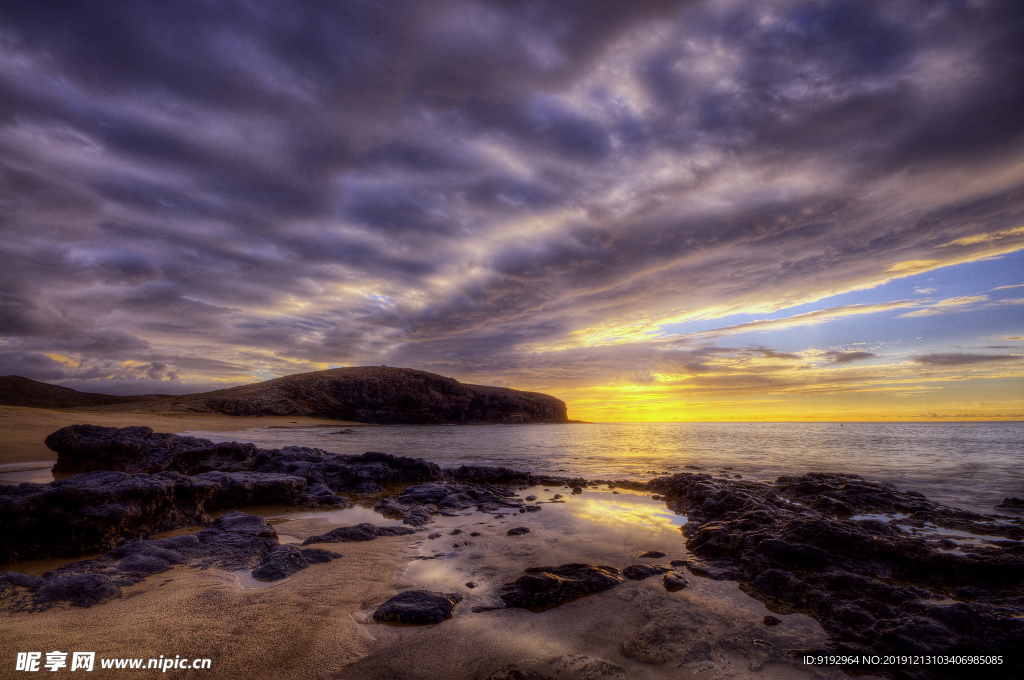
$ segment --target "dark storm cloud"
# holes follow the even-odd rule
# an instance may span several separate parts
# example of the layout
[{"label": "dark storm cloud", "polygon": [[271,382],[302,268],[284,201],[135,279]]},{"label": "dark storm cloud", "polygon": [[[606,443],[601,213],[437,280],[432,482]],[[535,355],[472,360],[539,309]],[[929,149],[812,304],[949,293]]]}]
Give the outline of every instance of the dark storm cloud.
[{"label": "dark storm cloud", "polygon": [[[823,296],[823,276],[833,291],[871,286],[899,262],[970,259],[989,245],[980,235],[1006,232],[999,244],[1017,244],[1023,182],[1005,169],[1024,149],[1024,57],[1017,41],[1024,26],[1024,7],[1015,2],[536,2],[532,3],[106,2],[54,4],[13,0],[0,12],[0,330],[13,365],[47,378],[172,384],[181,372],[230,380],[260,364],[279,372],[302,369],[303,362],[458,366],[467,373],[546,363],[542,352],[585,342],[590,335],[706,309],[737,313],[766,300],[778,308]],[[646,380],[653,370],[704,371],[711,350],[700,346],[695,357],[612,347],[586,353],[598,373]],[[829,352],[838,365],[874,356],[864,352]],[[950,168],[987,180],[968,190]],[[798,358],[780,350],[754,349],[765,360]],[[55,364],[41,352],[66,355],[83,364]],[[199,345],[212,365],[188,358]]]}]

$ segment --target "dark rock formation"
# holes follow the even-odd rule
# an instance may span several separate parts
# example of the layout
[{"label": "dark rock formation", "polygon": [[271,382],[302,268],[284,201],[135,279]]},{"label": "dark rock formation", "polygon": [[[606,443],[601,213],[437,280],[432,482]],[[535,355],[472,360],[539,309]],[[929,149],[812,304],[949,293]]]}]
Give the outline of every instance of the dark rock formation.
[{"label": "dark rock formation", "polygon": [[209,512],[218,509],[266,503],[285,503],[311,507],[343,507],[349,502],[341,496],[316,496],[306,493],[304,478],[274,473],[204,473],[195,477],[172,472],[130,474],[111,471],[96,471],[45,484],[0,485],[0,561],[70,555],[107,550],[125,542],[163,531],[202,524],[209,521]]},{"label": "dark rock formation", "polygon": [[631,580],[642,580],[652,576],[671,571],[671,567],[659,565],[635,564],[625,567],[622,571],[623,576]]},{"label": "dark rock formation", "polygon": [[379,623],[424,624],[433,624],[441,622],[451,616],[457,604],[465,598],[462,594],[446,594],[422,590],[410,590],[398,594],[379,606],[373,615],[373,620]]},{"label": "dark rock formation", "polygon": [[508,509],[518,510],[524,506],[522,501],[510,488],[483,484],[469,484],[454,482],[430,482],[409,487],[397,495],[379,500],[374,506],[374,510],[390,518],[400,519],[412,526],[421,526],[432,521],[432,516],[440,514],[450,516],[457,515],[459,511],[474,508],[479,511],[491,513]]},{"label": "dark rock formation", "polygon": [[313,564],[325,563],[340,557],[340,554],[320,549],[309,549],[303,550],[293,545],[280,545],[270,550],[253,570],[251,575],[258,581],[276,581],[287,577]]},{"label": "dark rock formation", "polygon": [[412,528],[395,526],[381,527],[365,523],[351,526],[340,527],[324,534],[307,538],[301,545],[329,543],[369,541],[382,536],[408,535],[415,532]]},{"label": "dark rock formation", "polygon": [[679,572],[672,571],[665,574],[663,578],[663,584],[667,591],[674,592],[690,586],[689,581],[686,576]]},{"label": "dark rock formation", "polygon": [[531,532],[531,529],[528,527],[515,527],[511,528],[507,531],[507,535],[512,536],[517,536],[524,535]]},{"label": "dark rock formation", "polygon": [[551,608],[581,597],[609,589],[621,583],[623,579],[618,568],[607,566],[599,566],[575,563],[552,567],[541,567],[529,568],[513,583],[504,585],[500,597],[508,606],[539,611]]},{"label": "dark rock formation", "polygon": [[121,472],[93,472],[46,484],[23,483],[17,486],[0,486],[0,562],[39,557],[70,555],[109,549],[122,543],[154,533],[184,526],[193,526],[209,520],[207,512],[214,503],[220,489],[215,483],[174,473],[151,475],[131,475]]},{"label": "dark rock formation", "polygon": [[645,551],[638,554],[636,558],[662,558],[667,556],[667,554],[661,551],[653,550],[648,550],[650,551]]},{"label": "dark rock formation", "polygon": [[314,495],[325,496],[333,489],[358,492],[379,490],[382,484],[414,483],[441,478],[441,469],[427,461],[374,452],[355,455],[338,454],[307,447],[286,447],[282,449],[260,449],[251,444],[215,443],[205,439],[153,432],[149,427],[110,428],[88,425],[73,425],[61,429],[45,438],[46,445],[58,454],[55,472],[74,473],[104,470],[152,473],[170,471],[192,475],[218,473],[215,479],[224,480],[223,474],[254,473],[285,475],[302,478],[310,485],[324,485]]},{"label": "dark rock formation", "polygon": [[[1024,648],[1024,619],[1024,598],[1019,585],[1024,582],[1024,531],[1021,521],[985,516],[946,507],[886,483],[868,481],[853,475],[810,474],[799,477],[783,477],[773,484],[729,480],[687,473],[654,480],[647,485],[688,515],[686,548],[696,556],[687,565],[692,573],[712,578],[739,580],[747,591],[779,613],[799,611],[815,616],[833,639],[828,653],[852,655],[919,654],[1004,655],[1004,676],[1024,675],[1024,659],[1015,651]],[[974,542],[913,533],[935,526],[993,539],[985,543]],[[969,602],[933,603],[969,585],[975,588]],[[846,517],[874,513],[901,513],[905,518],[851,520]],[[944,677],[970,677],[970,667],[943,667]],[[934,668],[918,667],[906,677],[938,677]],[[892,672],[883,667],[862,670]]]},{"label": "dark rock formation", "polygon": [[995,506],[995,508],[1024,510],[1024,500],[1016,497],[1009,498],[1005,498],[1003,502]]},{"label": "dark rock formation", "polygon": [[40,578],[9,572],[0,577],[0,601],[5,609],[13,611],[46,609],[60,602],[67,602],[73,606],[87,607],[121,597],[121,588],[169,570],[176,564],[205,569],[215,567],[231,571],[252,568],[255,579],[267,581],[284,578],[312,564],[327,562],[341,556],[321,549],[302,550],[292,545],[280,546],[275,531],[262,517],[230,511],[197,533],[162,539],[137,540],[120,546],[97,558],[71,563],[49,572]]}]

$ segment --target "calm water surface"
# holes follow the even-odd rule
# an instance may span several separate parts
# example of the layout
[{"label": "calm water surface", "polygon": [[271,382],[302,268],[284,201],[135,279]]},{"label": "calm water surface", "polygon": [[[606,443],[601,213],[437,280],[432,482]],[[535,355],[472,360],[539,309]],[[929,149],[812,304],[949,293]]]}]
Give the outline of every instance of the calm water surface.
[{"label": "calm water surface", "polygon": [[310,446],[341,453],[375,451],[424,458],[447,468],[465,464],[504,466],[536,472],[604,479],[648,479],[656,475],[692,470],[691,465],[714,475],[725,473],[755,480],[772,480],[781,475],[796,475],[812,472],[842,472],[890,482],[944,503],[989,514],[1007,496],[1024,496],[1024,422],[1001,423],[746,423],[622,423],[550,425],[392,426],[251,429],[235,432],[183,432],[216,441],[244,441],[267,447]]}]

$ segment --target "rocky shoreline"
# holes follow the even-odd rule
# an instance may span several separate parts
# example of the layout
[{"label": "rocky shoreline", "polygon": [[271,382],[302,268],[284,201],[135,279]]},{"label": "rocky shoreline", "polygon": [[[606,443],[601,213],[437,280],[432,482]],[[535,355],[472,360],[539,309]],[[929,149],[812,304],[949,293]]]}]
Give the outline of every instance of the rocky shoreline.
[{"label": "rocky shoreline", "polygon": [[[66,565],[39,578],[10,572],[0,578],[0,607],[7,611],[39,611],[61,602],[88,607],[119,597],[120,589],[179,565],[249,571],[255,579],[278,580],[309,566],[341,557],[331,550],[280,544],[273,528],[257,516],[232,511],[213,520],[212,513],[263,503],[284,503],[300,507],[344,507],[360,497],[376,498],[374,510],[404,525],[343,527],[305,540],[302,546],[360,541],[424,530],[437,518],[473,510],[494,515],[540,512],[544,502],[516,492],[537,485],[570,489],[577,495],[595,487],[625,488],[651,494],[688,519],[683,532],[689,558],[666,564],[599,565],[571,564],[532,567],[502,589],[503,606],[541,610],[612,588],[629,579],[662,576],[666,590],[685,588],[689,575],[736,582],[775,613],[803,612],[818,620],[831,639],[828,647],[795,653],[855,656],[916,655],[1003,656],[999,677],[1024,677],[1024,522],[1019,519],[961,511],[888,484],[840,474],[810,474],[763,483],[686,472],[641,482],[539,476],[504,468],[465,467],[447,471],[423,460],[373,453],[351,456],[304,448],[267,449],[152,432],[149,428],[105,428],[81,425],[61,429],[47,438],[47,445],[59,454],[55,470],[76,475],[53,483],[0,486],[0,561],[104,552],[100,557]],[[410,591],[381,605],[379,622],[435,623],[451,615],[461,598],[453,594]],[[910,678],[972,677],[972,666],[858,666],[849,671]],[[198,533],[161,539],[147,538],[164,530],[204,526]],[[647,636],[670,638],[673,633],[652,620]]]}]

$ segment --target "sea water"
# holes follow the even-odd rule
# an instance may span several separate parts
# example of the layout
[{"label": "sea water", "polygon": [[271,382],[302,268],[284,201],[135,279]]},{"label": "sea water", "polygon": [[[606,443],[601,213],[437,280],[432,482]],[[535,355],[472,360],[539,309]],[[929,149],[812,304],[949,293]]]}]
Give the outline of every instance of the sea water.
[{"label": "sea water", "polygon": [[845,473],[893,483],[905,490],[918,492],[935,501],[982,513],[992,513],[1003,498],[1024,496],[1024,422],[974,422],[964,423],[620,423],[455,426],[396,426],[260,428],[230,432],[193,431],[181,433],[221,441],[251,442],[262,447],[305,446],[349,454],[373,451],[423,458],[448,468],[465,464],[503,466],[537,473],[611,480],[645,480],[665,474],[697,472],[761,481],[811,472]]}]

